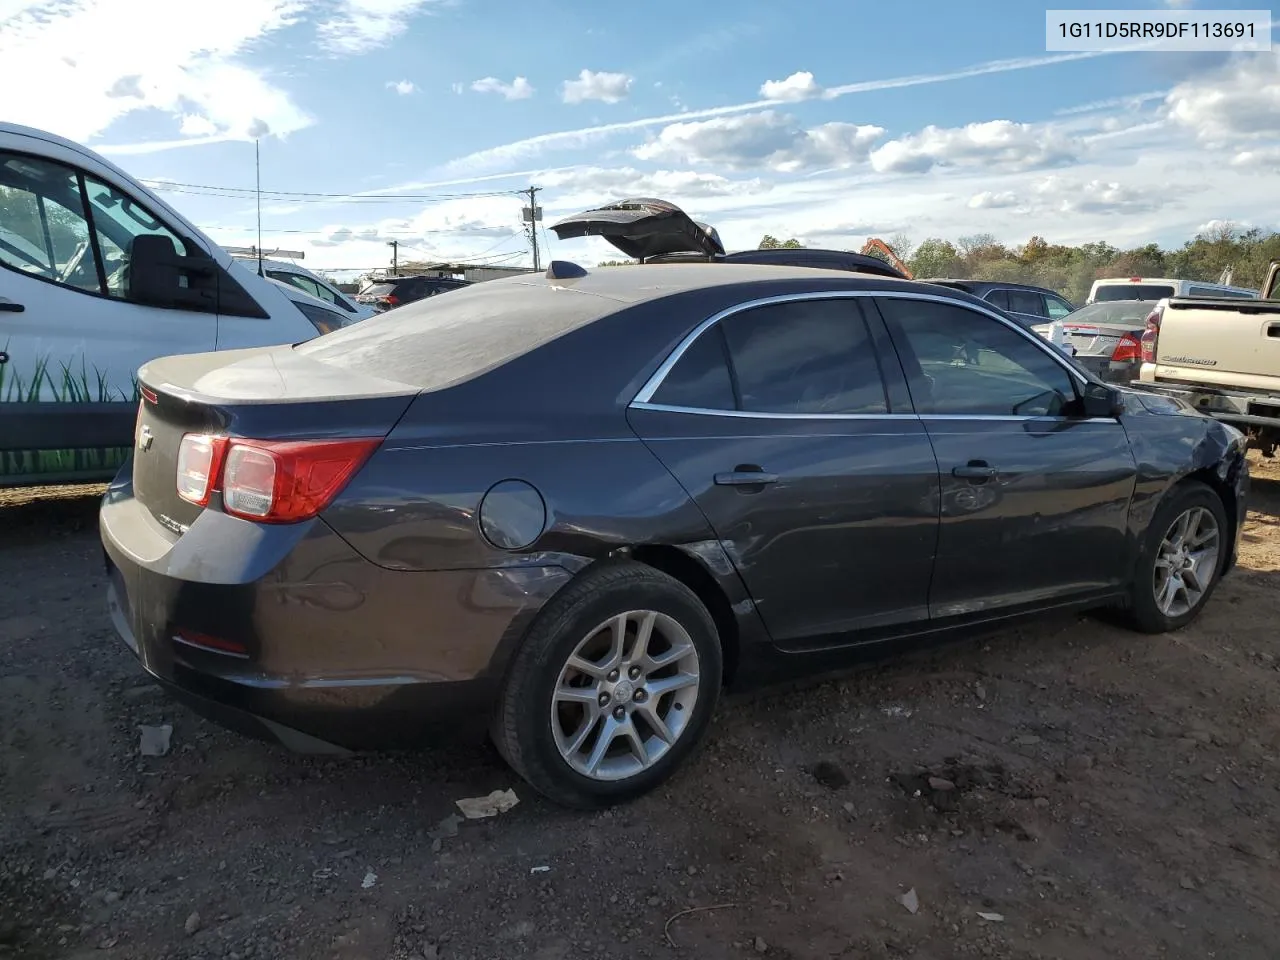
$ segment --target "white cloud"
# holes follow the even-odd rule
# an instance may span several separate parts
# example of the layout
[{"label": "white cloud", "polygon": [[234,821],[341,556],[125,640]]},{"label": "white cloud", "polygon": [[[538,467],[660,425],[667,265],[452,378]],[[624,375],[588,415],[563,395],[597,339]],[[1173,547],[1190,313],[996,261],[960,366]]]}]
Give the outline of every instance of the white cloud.
[{"label": "white cloud", "polygon": [[[596,124],[578,129],[541,134],[472,153],[451,162],[450,167],[465,169],[504,163],[531,156],[550,148],[568,149],[582,146],[615,133],[657,126],[679,120],[700,119],[738,114],[773,106],[773,101],[757,100],[749,102],[603,124]],[[1113,51],[1085,51],[1024,58],[990,61],[946,73],[920,74],[860,82],[827,88],[822,96],[831,99],[866,92],[952,82],[960,79],[1025,70],[1112,55]]]},{"label": "white cloud", "polygon": [[1280,171],[1280,147],[1271,146],[1254,149],[1250,149],[1238,152],[1231,161],[1233,166],[1247,170]]},{"label": "white cloud", "polygon": [[339,0],[331,16],[320,23],[317,29],[321,47],[332,54],[339,55],[361,54],[384,46],[407,29],[410,19],[427,7],[443,0]]},{"label": "white cloud", "polygon": [[967,206],[972,209],[998,209],[1018,206],[1019,202],[1017,194],[1012,191],[988,191],[978,192],[969,198]]},{"label": "white cloud", "polygon": [[1085,181],[1074,178],[1054,175],[1041,179],[1034,186],[1035,193],[1048,204],[1048,210],[1065,214],[1137,214],[1154,212],[1171,203],[1173,194],[1167,189],[1128,186],[1114,180],[1096,179]]},{"label": "white cloud", "polygon": [[186,114],[181,117],[179,132],[185,136],[200,137],[214,136],[217,132],[217,126],[206,117],[194,114]]},{"label": "white cloud", "polygon": [[889,141],[870,153],[871,165],[878,172],[923,173],[937,167],[976,165],[999,165],[1010,169],[1021,170],[1058,165],[1076,160],[1081,146],[1051,127],[1000,120],[994,120],[955,128],[945,128],[929,125],[919,132]]},{"label": "white cloud", "polygon": [[1207,145],[1219,145],[1236,141],[1280,136],[1280,52],[1263,54],[1238,54],[1224,67],[1178,84],[1169,93],[1165,101],[1169,116]]},{"label": "white cloud", "polygon": [[780,81],[766,81],[760,88],[760,94],[765,100],[792,102],[814,98],[823,94],[823,88],[816,83],[811,72],[804,71],[795,73]]},{"label": "white cloud", "polygon": [[696,198],[760,196],[771,188],[769,184],[757,178],[736,180],[708,172],[685,170],[641,171],[632,167],[603,167],[587,166],[547,172],[535,177],[536,182],[544,186],[550,196],[554,196],[556,209],[574,211],[624,197],[659,197],[683,206],[687,200]]},{"label": "white cloud", "polygon": [[48,129],[78,141],[89,140],[126,114],[153,108],[173,114],[183,133],[226,139],[276,134],[280,137],[308,125],[312,119],[265,73],[236,62],[251,44],[294,22],[301,8],[300,0],[221,0],[216,16],[201,17],[197,27],[175,14],[170,0],[9,0],[0,16],[0,89],[10,92],[4,99],[4,119]]},{"label": "white cloud", "polygon": [[624,73],[594,72],[588,69],[581,69],[578,79],[564,81],[562,88],[562,98],[565,103],[574,104],[590,101],[601,101],[607,103],[616,103],[627,97],[634,81],[633,77]]},{"label": "white cloud", "polygon": [[784,172],[795,172],[806,169],[843,168],[866,159],[871,145],[885,131],[877,126],[832,122],[807,130],[801,127],[793,117],[770,110],[736,117],[722,117],[701,121],[675,123],[666,127],[652,140],[633,151],[639,159],[721,165],[733,169],[768,168]]},{"label": "white cloud", "polygon": [[415,92],[416,88],[415,84],[411,81],[405,80],[389,81],[385,84],[387,88],[393,90],[398,94],[402,96],[406,96]]},{"label": "white cloud", "polygon": [[475,92],[482,93],[496,93],[508,100],[528,99],[534,95],[535,89],[524,76],[516,76],[510,84],[493,77],[486,77],[475,81],[470,84],[470,89]]}]

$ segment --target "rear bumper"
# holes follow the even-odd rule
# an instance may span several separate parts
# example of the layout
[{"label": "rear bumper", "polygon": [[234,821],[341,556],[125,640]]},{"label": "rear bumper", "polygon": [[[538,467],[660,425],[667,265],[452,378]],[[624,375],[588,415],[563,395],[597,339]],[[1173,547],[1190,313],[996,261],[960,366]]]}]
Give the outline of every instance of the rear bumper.
[{"label": "rear bumper", "polygon": [[1113,361],[1107,356],[1101,356],[1075,355],[1075,361],[1103,382],[1121,385],[1127,385],[1138,376],[1141,365],[1139,361]]},{"label": "rear bumper", "polygon": [[[115,628],[148,673],[203,716],[248,735],[275,740],[302,752],[407,747],[486,730],[508,657],[538,610],[570,576],[560,567],[515,567],[503,569],[409,573],[384,569],[363,558],[320,521],[270,529],[207,510],[180,539],[159,526],[135,499],[127,483],[113,485],[102,502],[100,529],[108,575],[108,603]],[[194,633],[235,645],[242,653],[216,652],[175,638]]]},{"label": "rear bumper", "polygon": [[1178,384],[1139,380],[1135,378],[1127,384],[1133,388],[1185,401],[1197,411],[1225,422],[1242,427],[1268,427],[1280,429],[1280,397],[1229,391]]}]

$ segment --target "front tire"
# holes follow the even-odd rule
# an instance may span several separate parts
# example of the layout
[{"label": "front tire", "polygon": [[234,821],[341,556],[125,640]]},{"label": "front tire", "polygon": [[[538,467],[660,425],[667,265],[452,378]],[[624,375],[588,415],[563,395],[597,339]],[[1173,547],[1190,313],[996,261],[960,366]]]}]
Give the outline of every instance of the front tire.
[{"label": "front tire", "polygon": [[1198,481],[1185,481],[1173,489],[1157,510],[1146,532],[1130,592],[1129,621],[1134,628],[1145,633],[1160,633],[1180,629],[1198,616],[1218,583],[1228,548],[1228,522],[1222,500],[1213,489]]},{"label": "front tire", "polygon": [[628,801],[648,792],[672,775],[703,739],[720,691],[723,657],[714,621],[697,596],[682,583],[659,571],[636,563],[608,563],[589,569],[540,612],[513,660],[495,719],[492,738],[509,765],[538,791],[564,806],[588,809]]}]

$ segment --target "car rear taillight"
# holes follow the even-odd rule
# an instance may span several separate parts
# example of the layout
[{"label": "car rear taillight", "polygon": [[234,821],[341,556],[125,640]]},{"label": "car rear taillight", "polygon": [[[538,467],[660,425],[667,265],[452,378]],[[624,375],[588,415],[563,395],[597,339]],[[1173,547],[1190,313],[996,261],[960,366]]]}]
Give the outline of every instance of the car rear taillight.
[{"label": "car rear taillight", "polygon": [[226,438],[201,434],[186,434],[181,440],[178,453],[176,483],[179,496],[188,501],[199,506],[206,506],[215,487],[228,442]]},{"label": "car rear taillight", "polygon": [[265,441],[187,433],[180,443],[177,471],[177,490],[182,499],[206,507],[213,492],[220,489],[225,513],[266,523],[291,523],[309,519],[325,508],[378,446],[382,438],[366,438],[333,440]]},{"label": "car rear taillight", "polygon": [[1117,362],[1132,362],[1141,359],[1142,353],[1142,343],[1138,336],[1128,332],[1119,340],[1114,349],[1110,359]]},{"label": "car rear taillight", "polygon": [[1145,328],[1140,339],[1140,347],[1141,359],[1143,363],[1155,363],[1159,331],[1161,323],[1163,308],[1157,304],[1148,315],[1145,321]]},{"label": "car rear taillight", "polygon": [[227,454],[222,483],[223,505],[226,512],[249,519],[272,523],[293,523],[313,517],[328,505],[381,442],[379,437],[346,440],[284,441],[231,440]]},{"label": "car rear taillight", "polygon": [[400,301],[395,295],[387,295],[377,299],[389,308],[399,305]]}]

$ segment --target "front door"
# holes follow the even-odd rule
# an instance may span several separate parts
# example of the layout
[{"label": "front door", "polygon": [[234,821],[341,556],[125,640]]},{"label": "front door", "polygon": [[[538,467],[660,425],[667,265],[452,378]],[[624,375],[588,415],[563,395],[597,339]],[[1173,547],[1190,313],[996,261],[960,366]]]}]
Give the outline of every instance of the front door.
[{"label": "front door", "polygon": [[937,457],[941,481],[941,522],[929,604],[933,618],[959,617],[1110,592],[1123,585],[1131,561],[1126,526],[1137,471],[1124,428],[1117,419],[1088,419],[1077,414],[1079,380],[1040,338],[993,315],[958,304],[926,299],[880,297],[877,302],[906,370],[916,410],[920,413]]},{"label": "front door", "polygon": [[16,151],[0,150],[0,297],[7,303],[0,315],[0,484],[110,476],[124,459],[131,444],[137,404],[136,371],[141,364],[158,356],[215,349],[217,314],[146,306],[129,300],[128,253],[134,236],[160,233],[178,245],[182,242],[150,213],[95,176],[70,166]]},{"label": "front door", "polygon": [[[889,408],[877,346],[857,299],[799,299],[742,309],[708,327],[687,348],[656,389],[643,391],[628,413],[633,428],[699,505],[741,576],[775,642],[782,648],[803,649],[851,642],[853,632],[889,629],[927,620],[929,581],[937,532],[938,480],[936,460],[922,424],[912,413]],[[895,359],[890,375],[902,379]],[[881,331],[882,349],[893,352]]]}]

